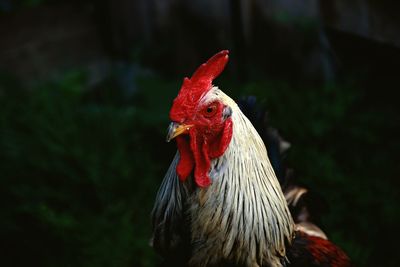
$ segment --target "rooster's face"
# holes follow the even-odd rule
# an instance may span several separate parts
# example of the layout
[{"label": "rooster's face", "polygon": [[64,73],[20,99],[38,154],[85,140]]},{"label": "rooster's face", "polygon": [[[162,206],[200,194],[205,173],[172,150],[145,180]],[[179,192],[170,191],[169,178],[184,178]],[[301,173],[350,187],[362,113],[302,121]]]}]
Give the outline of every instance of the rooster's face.
[{"label": "rooster's face", "polygon": [[191,79],[185,78],[181,89],[178,95],[174,101],[170,113],[170,117],[172,121],[168,130],[167,141],[176,138],[180,159],[177,168],[177,173],[182,182],[194,171],[194,179],[197,185],[201,187],[207,187],[211,182],[209,176],[211,163],[211,159],[222,156],[229,144],[232,136],[232,123],[231,116],[232,110],[219,92],[217,88],[212,86],[212,80],[220,74],[228,61],[228,51],[222,51],[209,59],[206,64],[201,65],[193,75]]}]

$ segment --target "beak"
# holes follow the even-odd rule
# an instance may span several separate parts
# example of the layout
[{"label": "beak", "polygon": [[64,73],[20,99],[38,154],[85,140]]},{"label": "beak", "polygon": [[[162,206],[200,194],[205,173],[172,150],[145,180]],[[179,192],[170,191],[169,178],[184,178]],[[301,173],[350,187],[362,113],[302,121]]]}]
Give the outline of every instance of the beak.
[{"label": "beak", "polygon": [[169,126],[167,135],[166,140],[168,142],[169,142],[176,137],[189,131],[192,126],[193,128],[193,125],[180,124],[175,122],[171,122]]}]

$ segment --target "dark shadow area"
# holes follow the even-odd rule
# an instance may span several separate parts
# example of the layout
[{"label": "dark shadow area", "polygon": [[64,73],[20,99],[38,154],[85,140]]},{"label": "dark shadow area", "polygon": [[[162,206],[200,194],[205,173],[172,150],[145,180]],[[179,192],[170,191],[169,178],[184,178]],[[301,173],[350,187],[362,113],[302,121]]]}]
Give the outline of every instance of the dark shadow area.
[{"label": "dark shadow area", "polygon": [[183,77],[190,76],[197,66],[222,49],[230,49],[230,61],[224,73],[214,83],[234,99],[253,94],[268,111],[271,122],[291,144],[287,160],[300,180],[324,199],[323,211],[318,221],[330,239],[343,248],[357,266],[397,266],[397,231],[399,195],[397,181],[400,169],[397,162],[399,151],[400,108],[398,102],[400,63],[400,22],[392,10],[399,10],[399,5],[385,1],[304,1],[300,3],[281,0],[258,1],[254,0],[188,1],[107,0],[95,1],[28,0],[22,1],[0,0],[0,215],[0,242],[4,256],[0,261],[1,266],[156,266],[159,260],[149,245],[151,234],[150,215],[156,192],[176,150],[175,144],[164,142],[170,106],[180,87]]}]

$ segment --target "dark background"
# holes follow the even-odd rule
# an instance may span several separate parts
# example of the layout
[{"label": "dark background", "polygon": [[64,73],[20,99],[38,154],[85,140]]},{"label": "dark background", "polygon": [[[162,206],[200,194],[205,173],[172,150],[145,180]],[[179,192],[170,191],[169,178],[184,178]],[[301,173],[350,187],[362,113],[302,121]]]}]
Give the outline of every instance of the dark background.
[{"label": "dark background", "polygon": [[231,60],[225,72],[215,83],[234,99],[247,95],[256,95],[259,103],[268,108],[270,121],[292,145],[287,159],[300,181],[321,195],[326,203],[325,212],[318,220],[330,239],[342,247],[358,266],[398,266],[398,186],[399,118],[400,30],[399,5],[392,1],[345,0],[303,1],[275,0],[157,0],[102,0],[96,1],[28,0],[20,1],[0,0],[0,238],[1,266],[154,266],[159,260],[147,243],[150,237],[150,214],[157,188],[175,152],[175,145],[164,143],[170,105],[179,90],[183,76],[190,76],[198,65],[220,50],[229,48]]}]

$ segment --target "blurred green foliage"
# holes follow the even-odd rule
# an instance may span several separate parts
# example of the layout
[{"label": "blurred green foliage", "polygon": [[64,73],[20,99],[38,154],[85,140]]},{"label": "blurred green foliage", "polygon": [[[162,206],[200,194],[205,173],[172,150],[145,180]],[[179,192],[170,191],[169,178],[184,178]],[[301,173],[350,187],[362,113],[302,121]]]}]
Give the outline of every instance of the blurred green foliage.
[{"label": "blurred green foliage", "polygon": [[[156,77],[138,78],[136,94],[128,98],[111,77],[95,88],[88,88],[85,73],[77,71],[67,73],[55,82],[46,82],[27,88],[6,77],[0,77],[0,120],[1,220],[0,235],[7,266],[138,266],[155,266],[157,258],[148,244],[150,236],[150,214],[156,191],[175,151],[174,145],[164,143],[169,107],[180,86],[180,81],[168,81]],[[272,122],[293,145],[288,160],[303,182],[327,198],[329,209],[322,221],[322,227],[334,241],[344,248],[359,266],[379,266],[379,256],[382,251],[390,252],[393,244],[392,256],[387,256],[385,266],[395,266],[395,241],[386,241],[381,229],[394,229],[397,216],[397,191],[390,185],[395,167],[389,164],[398,148],[398,143],[385,146],[395,125],[386,122],[397,114],[388,107],[370,108],[364,100],[364,92],[349,85],[300,87],[281,82],[255,82],[242,85],[223,80],[218,83],[233,98],[249,94],[256,95],[269,111]]]},{"label": "blurred green foliage", "polygon": [[[154,195],[166,166],[167,159],[160,163],[164,142],[164,132],[157,127],[167,120],[167,107],[170,101],[159,101],[157,106],[150,105],[151,91],[143,90],[143,94],[137,95],[138,104],[134,105],[122,99],[122,93],[110,83],[91,91],[85,88],[85,76],[80,72],[67,73],[60,81],[42,84],[29,91],[15,83],[3,79],[0,102],[2,109],[0,120],[1,137],[0,142],[2,216],[1,236],[13,266],[21,266],[26,263],[35,263],[39,266],[154,266],[154,256],[148,245],[150,234],[150,212]],[[162,89],[168,92],[166,84]],[[148,87],[145,81],[142,87]]]}]

